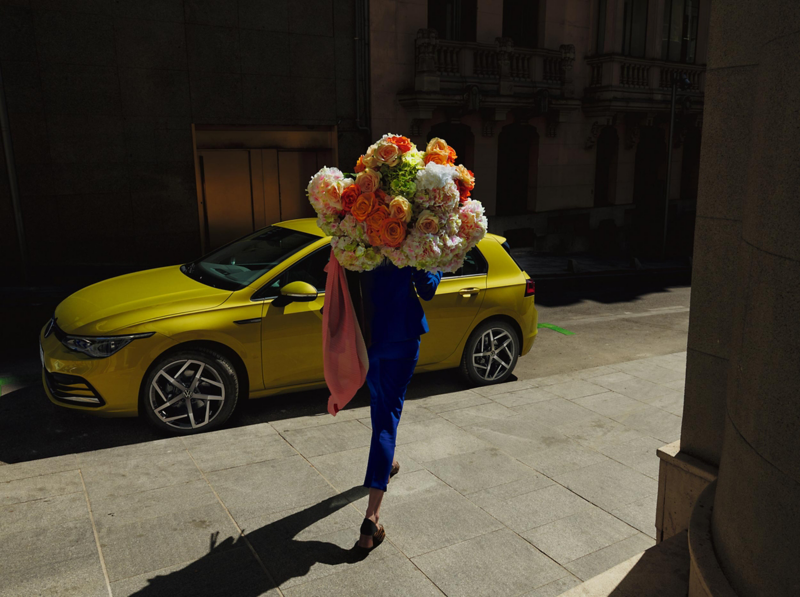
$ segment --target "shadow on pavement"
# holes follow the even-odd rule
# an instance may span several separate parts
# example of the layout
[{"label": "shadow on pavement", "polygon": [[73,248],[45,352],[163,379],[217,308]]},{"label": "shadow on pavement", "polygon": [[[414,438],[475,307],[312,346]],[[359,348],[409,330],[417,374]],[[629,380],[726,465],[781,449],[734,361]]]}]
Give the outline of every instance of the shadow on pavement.
[{"label": "shadow on pavement", "polygon": [[[305,576],[315,564],[320,563],[332,566],[357,563],[364,560],[367,553],[356,548],[357,535],[353,535],[353,546],[347,549],[333,543],[317,541],[302,541],[294,539],[300,532],[368,494],[368,488],[357,486],[301,511],[249,532],[244,529],[246,541],[254,548],[275,583],[279,586],[293,578]],[[211,536],[210,550],[208,554],[179,570],[149,579],[146,587],[130,595],[137,597],[162,597],[166,595],[190,595],[200,596],[235,595],[239,597],[258,596],[271,588],[263,572],[253,559],[250,551],[242,539],[229,538],[216,545],[216,534]]]},{"label": "shadow on pavement", "polygon": [[[40,382],[36,382],[0,397],[0,466],[75,453],[79,453],[140,443],[170,437],[153,428],[142,418],[102,418],[56,406],[47,399]],[[322,389],[242,401],[224,428],[232,428],[305,416],[326,415],[329,392]],[[406,396],[408,400],[467,389],[456,369],[414,375]],[[369,393],[365,386],[347,406],[351,408],[369,405]]]}]

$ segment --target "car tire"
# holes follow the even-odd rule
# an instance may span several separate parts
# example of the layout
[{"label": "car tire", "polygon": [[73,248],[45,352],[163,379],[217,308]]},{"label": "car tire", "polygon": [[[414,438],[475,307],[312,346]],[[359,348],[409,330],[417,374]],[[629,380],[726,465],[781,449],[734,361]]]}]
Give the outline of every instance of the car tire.
[{"label": "car tire", "polygon": [[[225,424],[235,409],[239,392],[239,380],[235,369],[229,359],[216,351],[208,349],[190,349],[162,356],[151,367],[142,385],[140,397],[140,412],[144,412],[149,422],[161,431],[174,435],[190,435],[216,429]],[[191,399],[187,400],[188,390],[192,390]],[[200,379],[196,380],[198,371]]]},{"label": "car tire", "polygon": [[470,336],[465,346],[460,369],[462,375],[469,384],[475,386],[482,386],[496,384],[505,382],[512,374],[517,362],[520,350],[518,334],[511,324],[502,320],[488,320],[477,326]]}]

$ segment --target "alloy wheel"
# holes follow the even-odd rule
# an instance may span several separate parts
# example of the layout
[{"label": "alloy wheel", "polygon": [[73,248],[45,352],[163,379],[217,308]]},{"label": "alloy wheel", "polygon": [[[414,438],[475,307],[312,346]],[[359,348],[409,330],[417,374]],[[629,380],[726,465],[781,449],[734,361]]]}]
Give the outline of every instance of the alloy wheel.
[{"label": "alloy wheel", "polygon": [[190,359],[183,359],[168,363],[161,368],[152,380],[149,390],[149,401],[151,409],[162,422],[171,427],[182,430],[195,429],[207,426],[221,411],[226,399],[225,387],[218,371],[207,363]]},{"label": "alloy wheel", "polygon": [[475,371],[483,380],[492,381],[501,378],[513,365],[516,348],[514,339],[507,330],[500,328],[489,328],[478,340],[473,351],[472,360]]}]

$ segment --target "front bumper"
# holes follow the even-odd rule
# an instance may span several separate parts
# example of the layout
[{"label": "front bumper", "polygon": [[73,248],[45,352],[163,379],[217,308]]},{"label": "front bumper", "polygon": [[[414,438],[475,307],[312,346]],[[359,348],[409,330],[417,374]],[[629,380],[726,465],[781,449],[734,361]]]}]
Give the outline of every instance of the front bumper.
[{"label": "front bumper", "polygon": [[166,336],[157,333],[150,337],[135,340],[110,357],[97,359],[69,350],[52,334],[45,339],[43,327],[39,337],[42,362],[42,381],[44,389],[50,401],[61,407],[88,412],[101,416],[137,416],[139,393],[142,381],[151,363],[166,350],[176,344]]}]

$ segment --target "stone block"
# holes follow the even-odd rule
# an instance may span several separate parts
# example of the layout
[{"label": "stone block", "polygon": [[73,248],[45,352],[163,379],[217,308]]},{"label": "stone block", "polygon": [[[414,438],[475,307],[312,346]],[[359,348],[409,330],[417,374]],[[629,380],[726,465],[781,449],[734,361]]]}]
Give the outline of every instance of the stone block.
[{"label": "stone block", "polygon": [[36,42],[38,58],[42,64],[102,65],[109,66],[116,66],[113,19],[106,15],[77,13],[66,14],[62,11],[44,11],[40,10],[35,13]]},{"label": "stone block", "polygon": [[289,31],[294,34],[322,36],[333,36],[333,11],[332,0],[293,0],[289,5],[288,15],[289,19]]},{"label": "stone block", "polygon": [[[51,123],[58,127],[61,120],[57,115],[45,121],[44,114],[26,113],[18,113],[11,120],[10,125],[15,161],[17,165],[24,164],[35,164],[48,163],[56,159],[58,145],[53,139],[54,133]],[[56,135],[61,131],[57,128]]]},{"label": "stone block", "polygon": [[592,395],[575,399],[575,403],[606,417],[619,421],[617,417],[626,415],[647,408],[647,404],[620,394],[606,390],[604,393]]},{"label": "stone block", "polygon": [[647,405],[644,409],[617,415],[614,419],[629,428],[635,429],[641,433],[666,443],[680,439],[681,423],[681,418],[658,408]]},{"label": "stone block", "polygon": [[121,114],[120,87],[116,69],[112,67],[98,66],[44,64],[40,68],[42,95],[48,114],[69,114],[93,116],[117,116]]},{"label": "stone block", "polygon": [[[0,544],[0,559],[3,563],[3,581],[8,575],[36,568],[43,562],[53,565],[80,558],[97,557],[97,548],[91,522],[88,515],[84,518],[42,528],[33,534],[28,530],[6,534]],[[33,559],[30,554],[36,554]]]},{"label": "stone block", "polygon": [[571,574],[569,575],[526,593],[525,593],[520,597],[558,597],[565,592],[581,583],[580,579]]},{"label": "stone block", "polygon": [[632,441],[642,438],[642,433],[608,418],[597,415],[591,418],[557,427],[560,432],[584,446],[599,451],[605,447]]},{"label": "stone block", "polygon": [[306,457],[310,457],[339,452],[369,445],[372,432],[357,421],[345,421],[338,423],[310,428],[306,428],[284,431],[283,436],[295,449]]},{"label": "stone block", "polygon": [[281,437],[270,435],[262,438],[244,437],[197,446],[189,449],[192,456],[200,469],[206,472],[283,458],[295,455],[296,451]]},{"label": "stone block", "polygon": [[[137,575],[110,583],[111,589],[114,595],[133,595],[150,593],[161,595],[201,594],[218,595],[230,594],[243,595],[258,595],[262,597],[277,597],[281,594],[272,585],[261,566],[248,549],[244,545],[231,549],[215,549],[192,562],[186,562]],[[104,588],[104,595],[108,595],[108,590]],[[220,574],[220,570],[224,570],[226,574]]]},{"label": "stone block", "polygon": [[660,542],[668,539],[689,528],[689,523],[696,500],[702,492],[716,477],[716,469],[681,451],[679,442],[675,442],[658,450],[660,462],[656,516],[655,520],[656,532],[656,540]]},{"label": "stone block", "polygon": [[31,595],[42,597],[107,597],[109,593],[100,561],[96,554],[73,558],[58,563],[49,562],[45,565],[9,573],[4,572],[0,585],[3,595],[9,597],[27,597]]},{"label": "stone block", "polygon": [[[290,35],[282,32],[266,34],[259,30],[251,29],[239,29],[239,43],[241,59],[241,68],[243,73],[271,75],[282,77],[290,76],[291,70]],[[285,86],[287,81],[280,82]]]},{"label": "stone block", "polygon": [[131,162],[146,162],[152,166],[154,162],[180,162],[193,165],[192,135],[189,118],[145,117],[126,117],[124,124],[124,140],[127,160]]},{"label": "stone block", "polygon": [[[347,120],[355,120],[357,113],[357,108],[356,85],[354,79],[337,79],[336,84],[336,103],[337,115],[340,119]],[[354,163],[358,159],[356,156],[355,160],[345,160],[340,163],[344,164]],[[353,148],[355,150],[348,152],[352,155],[358,156],[358,149]],[[339,147],[340,157],[341,161],[343,159],[341,142]]]},{"label": "stone block", "polygon": [[117,64],[122,67],[175,69],[187,69],[187,55],[184,25],[180,23],[157,21],[151,20],[143,21],[124,18],[117,18],[115,22]]},{"label": "stone block", "polygon": [[413,562],[447,595],[481,596],[510,595],[548,584],[567,575],[566,571],[517,535],[505,528],[479,537],[414,558]]},{"label": "stone block", "polygon": [[623,521],[632,527],[655,540],[656,536],[655,518],[657,507],[657,496],[652,496],[617,508],[610,511],[610,514]]},{"label": "stone block", "polygon": [[657,363],[647,360],[638,360],[612,365],[612,367],[618,370],[629,374],[655,383],[664,384],[683,379],[685,375],[683,368],[679,369],[664,367]]},{"label": "stone block", "polygon": [[289,36],[290,56],[290,68],[295,78],[327,79],[336,77],[336,69],[331,67],[330,61],[333,56],[335,61],[335,50],[336,46],[333,38],[321,37],[313,35],[304,35],[294,34]]},{"label": "stone block", "polygon": [[[440,481],[426,478],[432,476],[426,471],[418,471],[392,481],[393,496],[382,504],[381,521],[386,527],[387,534],[394,545],[410,558],[461,542],[501,528],[502,524]],[[424,488],[418,489],[421,479]]]},{"label": "stone block", "polygon": [[[366,446],[342,452],[317,456],[309,459],[312,464],[324,478],[339,490],[344,490],[356,486],[361,486],[364,482],[370,448]],[[401,465],[399,476],[419,470],[423,467],[405,453],[405,449],[401,446],[395,450],[395,458]],[[392,484],[397,477],[393,477],[387,492],[392,492]]]},{"label": "stone block", "polygon": [[250,519],[267,514],[306,506],[328,498],[336,492],[300,455],[288,458],[269,461],[212,472],[206,475],[217,494],[235,519],[240,520]]},{"label": "stone block", "polygon": [[523,533],[523,537],[555,561],[562,565],[637,534],[637,530],[617,518],[598,508],[592,508],[558,520]]},{"label": "stone block", "polygon": [[226,0],[187,0],[184,6],[186,23],[197,24],[214,25],[222,27],[231,27],[235,28],[239,26],[239,16],[237,3],[232,3]]},{"label": "stone block", "polygon": [[548,385],[547,392],[550,392],[568,400],[573,400],[584,397],[603,393],[608,391],[606,388],[583,380],[576,380],[564,383]]},{"label": "stone block", "polygon": [[43,475],[78,469],[77,460],[75,454],[70,454],[62,456],[0,466],[0,483],[21,479],[36,477]]},{"label": "stone block", "polygon": [[127,116],[189,116],[191,112],[191,105],[188,73],[186,71],[149,69],[133,69],[119,68],[119,85],[121,92],[122,113]]},{"label": "stone block", "polygon": [[165,516],[144,519],[134,522],[109,526],[97,520],[97,532],[99,540],[103,546],[103,555],[110,581],[114,582],[144,573],[207,557],[211,545],[214,554],[238,548],[238,531],[220,503],[195,508],[185,508]]},{"label": "stone block", "polygon": [[458,392],[452,392],[419,399],[415,402],[428,410],[435,413],[441,413],[458,409],[487,404],[492,403],[491,399],[480,395],[469,390]]},{"label": "stone block", "polygon": [[240,28],[279,32],[289,32],[289,0],[276,0],[266,3],[261,0],[239,0],[238,4]]},{"label": "stone block", "polygon": [[54,115],[48,117],[48,126],[50,150],[53,162],[68,163],[95,163],[122,162],[125,158],[125,138],[123,132],[123,123],[118,117],[110,116],[68,115]]},{"label": "stone block", "polygon": [[674,394],[674,390],[661,384],[657,384],[641,378],[629,375],[621,372],[620,374],[608,376],[602,376],[592,379],[592,383],[602,386],[612,391],[642,402],[649,403],[664,396]]},{"label": "stone block", "polygon": [[479,424],[487,419],[501,419],[513,417],[519,415],[516,411],[501,405],[494,402],[460,409],[446,411],[440,414],[441,417],[462,428],[468,427],[475,424]]},{"label": "stone block", "polygon": [[0,506],[8,506],[55,496],[64,495],[83,491],[80,474],[77,470],[68,470],[61,472],[57,472],[31,477],[10,480],[3,482],[0,486]]},{"label": "stone block", "polygon": [[518,459],[538,471],[552,478],[560,474],[590,466],[608,460],[607,457],[590,447],[583,445],[574,439],[567,439],[557,443],[555,447],[539,450],[526,454],[519,455]]},{"label": "stone block", "polygon": [[655,480],[642,474],[631,468],[613,461],[606,461],[556,476],[554,480],[589,501],[604,509],[608,510],[646,498],[657,493],[658,485]]},{"label": "stone block", "polygon": [[612,459],[654,479],[658,479],[659,471],[659,459],[657,455],[657,449],[663,445],[663,441],[647,436],[643,436],[631,441],[600,447],[601,452]]},{"label": "stone block", "polygon": [[587,510],[597,509],[595,506],[562,485],[552,484],[504,500],[505,496],[482,496],[482,508],[515,532],[520,533],[527,531]]},{"label": "stone block", "polygon": [[565,435],[545,423],[541,423],[527,415],[513,418],[489,419],[465,428],[469,433],[498,448],[517,459],[550,448],[565,444],[569,441]]},{"label": "stone block", "polygon": [[688,352],[686,389],[681,434],[681,445],[684,452],[711,464],[718,464],[722,448],[724,421],[727,398],[726,391],[728,384],[729,361],[690,348]]},{"label": "stone block", "polygon": [[426,464],[426,468],[443,481],[464,495],[528,478],[533,479],[541,476],[527,466],[493,448],[465,454],[461,454],[432,461]]},{"label": "stone block", "polygon": [[242,75],[233,73],[222,73],[196,72],[190,72],[191,87],[192,113],[198,119],[209,118],[213,119],[241,117],[242,109]]},{"label": "stone block", "polygon": [[184,3],[180,0],[139,0],[136,2],[114,2],[112,12],[119,17],[125,17],[141,19],[151,19],[155,21],[162,21],[183,23],[185,19],[184,8]]},{"label": "stone block", "polygon": [[[697,212],[698,218],[722,218],[740,221],[747,187],[748,166],[752,153],[751,141],[752,133],[752,113],[757,66],[751,65],[728,69],[711,69],[707,70],[701,153],[702,167],[699,178]],[[701,236],[696,231],[695,238],[699,240]],[[734,121],[738,123],[734,128],[730,123]]]},{"label": "stone block", "polygon": [[[484,396],[498,396],[529,389],[536,386],[535,380],[517,380],[515,381],[474,388],[473,391]],[[500,401],[496,397],[495,400]],[[554,394],[549,397],[554,397]]]},{"label": "stone block", "polygon": [[32,11],[26,7],[18,6],[10,6],[6,4],[0,6],[0,60],[7,61],[36,61],[36,54],[34,18]]},{"label": "stone block", "polygon": [[2,64],[3,83],[8,111],[11,118],[18,113],[35,113],[42,112],[44,106],[42,96],[40,78],[38,72],[38,65],[34,62],[25,62],[7,61]]},{"label": "stone block", "polygon": [[635,555],[653,546],[654,542],[651,538],[641,534],[637,534],[571,562],[566,565],[567,569],[582,580],[587,580],[609,569]]},{"label": "stone block", "polygon": [[[491,394],[490,397],[497,403],[508,408],[512,408],[529,404],[555,399],[557,396],[542,388],[529,387],[530,388],[513,391],[506,393]],[[511,382],[514,384],[526,382]]]},{"label": "stone block", "polygon": [[292,118],[301,122],[325,124],[333,124],[336,119],[336,104],[335,100],[336,86],[336,81],[331,79],[292,78],[291,82],[292,88]]},{"label": "stone block", "polygon": [[85,495],[83,491],[41,498],[14,504],[0,506],[0,537],[25,531],[33,533],[37,532],[41,529],[76,520],[88,519],[89,513]]},{"label": "stone block", "polygon": [[797,384],[800,379],[800,335],[798,298],[800,294],[800,263],[750,248],[750,266],[747,284],[741,344],[737,348],[729,375],[728,414],[736,429],[761,456],[794,480],[800,483],[800,464],[795,456],[800,415],[797,408]]},{"label": "stone block", "polygon": [[194,71],[224,73],[241,73],[241,68],[239,53],[239,29],[229,27],[193,24],[186,24],[186,40],[189,70]]}]

